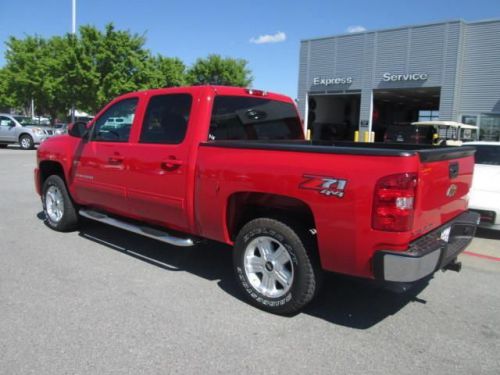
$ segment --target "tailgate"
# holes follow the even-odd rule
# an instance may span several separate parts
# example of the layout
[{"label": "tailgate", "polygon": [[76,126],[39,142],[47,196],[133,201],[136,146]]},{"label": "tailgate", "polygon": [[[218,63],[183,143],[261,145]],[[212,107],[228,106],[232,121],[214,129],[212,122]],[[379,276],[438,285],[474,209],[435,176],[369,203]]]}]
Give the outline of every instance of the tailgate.
[{"label": "tailgate", "polygon": [[416,200],[416,206],[412,236],[415,238],[451,220],[468,209],[468,195],[472,180],[474,165],[474,156],[475,149],[471,147],[448,147],[417,151],[420,158],[419,176]]}]

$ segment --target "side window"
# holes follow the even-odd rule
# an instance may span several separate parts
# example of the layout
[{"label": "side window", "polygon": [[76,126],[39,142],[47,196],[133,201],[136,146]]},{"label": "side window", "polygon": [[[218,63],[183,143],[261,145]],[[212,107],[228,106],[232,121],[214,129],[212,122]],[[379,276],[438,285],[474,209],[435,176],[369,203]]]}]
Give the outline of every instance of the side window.
[{"label": "side window", "polygon": [[0,117],[0,126],[3,126],[7,127],[14,124],[12,120],[7,117],[1,116]]},{"label": "side window", "polygon": [[138,98],[129,98],[116,103],[106,110],[95,122],[91,137],[91,140],[96,141],[121,142],[128,142],[130,131],[132,126],[138,101]]},{"label": "side window", "polygon": [[168,95],[160,95],[151,97],[145,115],[140,137],[140,143],[170,144],[179,144],[184,140],[186,133],[191,109],[192,99],[191,95],[187,94],[170,94]]}]

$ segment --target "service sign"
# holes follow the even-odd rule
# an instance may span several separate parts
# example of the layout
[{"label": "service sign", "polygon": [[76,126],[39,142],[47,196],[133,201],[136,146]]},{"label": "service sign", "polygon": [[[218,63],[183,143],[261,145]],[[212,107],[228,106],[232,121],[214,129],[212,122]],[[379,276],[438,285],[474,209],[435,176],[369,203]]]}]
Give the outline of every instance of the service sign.
[{"label": "service sign", "polygon": [[393,74],[387,72],[383,74],[383,81],[386,82],[408,81],[424,81],[428,79],[428,74],[426,73],[419,73],[397,74]]}]

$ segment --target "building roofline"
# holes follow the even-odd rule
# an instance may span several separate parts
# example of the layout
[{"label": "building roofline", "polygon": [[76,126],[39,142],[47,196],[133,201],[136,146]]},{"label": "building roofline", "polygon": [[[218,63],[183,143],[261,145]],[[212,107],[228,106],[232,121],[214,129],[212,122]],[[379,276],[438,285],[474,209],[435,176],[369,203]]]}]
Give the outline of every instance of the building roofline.
[{"label": "building roofline", "polygon": [[343,33],[339,34],[303,39],[300,41],[301,43],[311,41],[329,39],[341,37],[363,35],[367,34],[408,29],[424,27],[438,25],[457,23],[468,25],[486,23],[496,22],[500,22],[500,18],[495,18],[491,19],[488,19],[476,21],[472,21],[468,22],[461,19],[457,19],[441,21],[427,23],[421,24],[414,24],[406,25],[390,28],[385,28],[372,30],[368,30],[361,32],[348,33],[348,32]]}]

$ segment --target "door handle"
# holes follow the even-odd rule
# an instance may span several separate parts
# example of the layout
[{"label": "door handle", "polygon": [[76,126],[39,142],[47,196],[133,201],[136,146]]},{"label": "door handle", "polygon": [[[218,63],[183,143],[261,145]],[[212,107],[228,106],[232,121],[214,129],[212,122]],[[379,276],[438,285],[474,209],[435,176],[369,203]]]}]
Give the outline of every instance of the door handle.
[{"label": "door handle", "polygon": [[168,159],[161,162],[161,168],[168,171],[172,171],[177,169],[181,167],[183,165],[183,161],[175,158],[176,157],[172,156]]},{"label": "door handle", "polygon": [[123,163],[124,159],[123,157],[118,154],[115,154],[115,155],[108,157],[108,164],[114,165],[118,165]]}]

